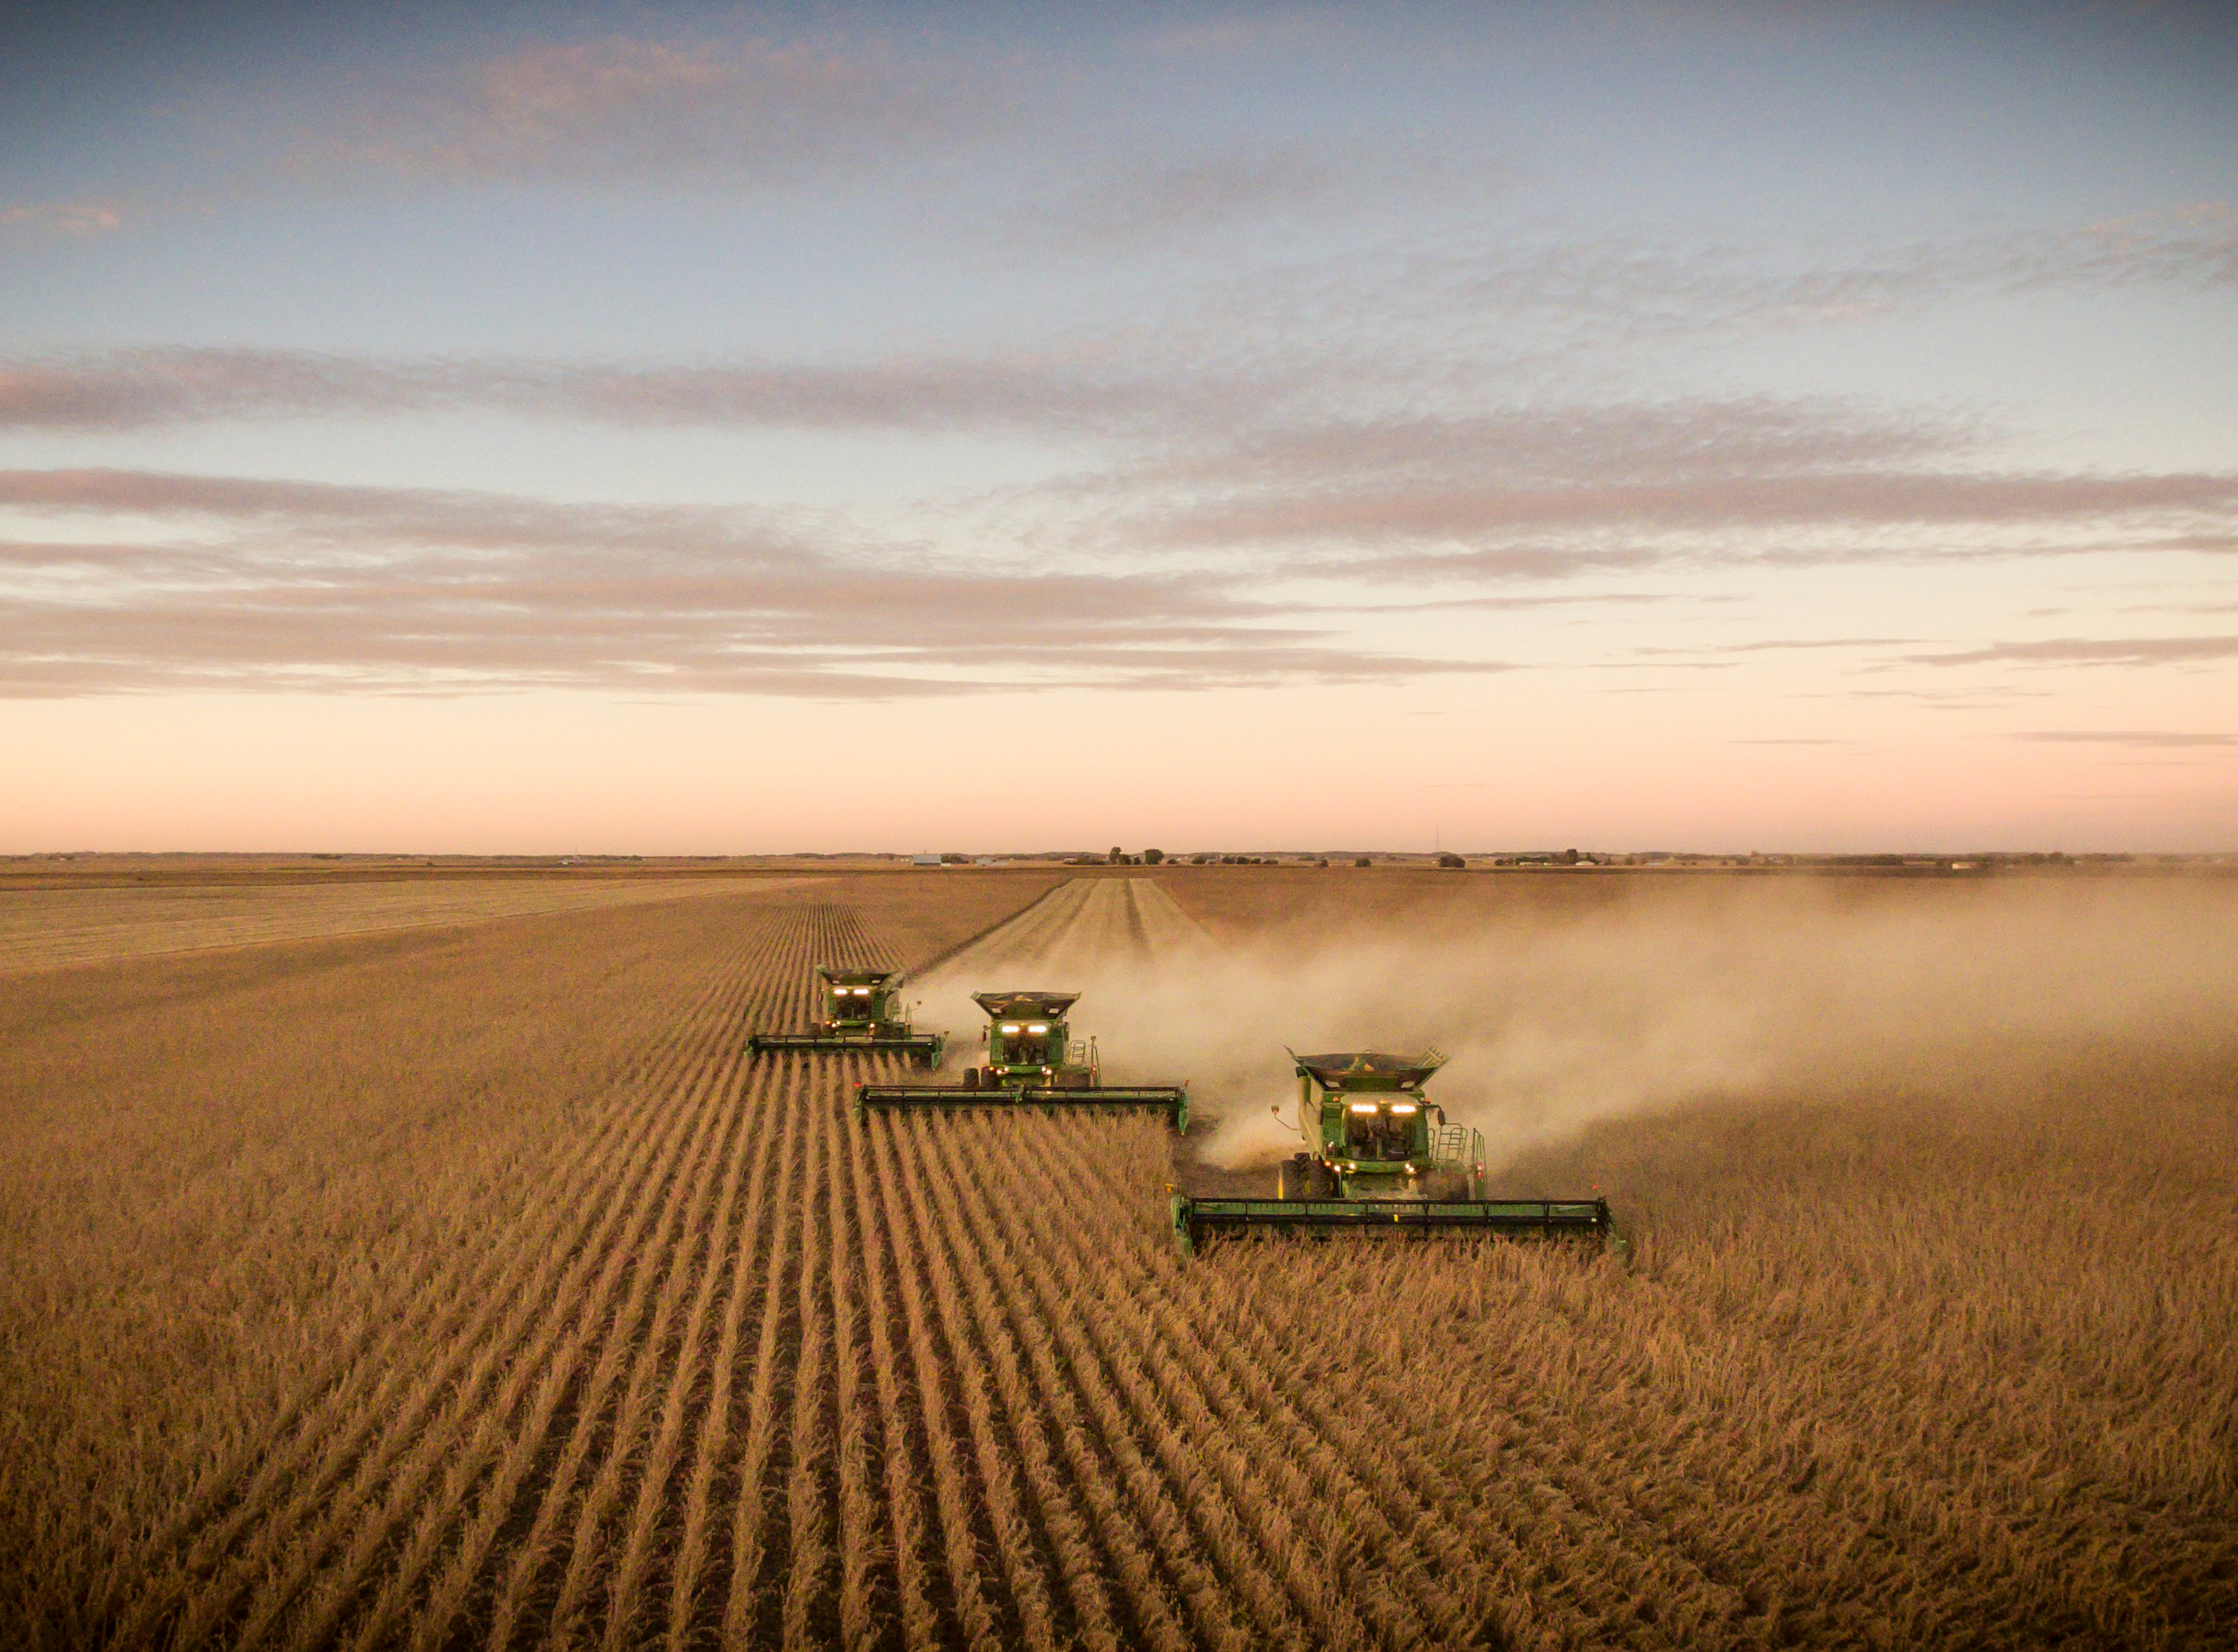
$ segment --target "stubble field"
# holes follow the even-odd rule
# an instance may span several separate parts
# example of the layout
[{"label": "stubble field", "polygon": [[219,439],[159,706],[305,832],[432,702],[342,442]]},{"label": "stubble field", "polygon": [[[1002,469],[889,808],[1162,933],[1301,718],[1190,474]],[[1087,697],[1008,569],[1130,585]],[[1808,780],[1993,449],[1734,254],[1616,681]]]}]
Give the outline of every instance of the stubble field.
[{"label": "stubble field", "polygon": [[[1897,883],[1783,896],[1612,879],[1212,868],[1136,879],[981,871],[708,882],[570,910],[447,911],[420,927],[103,961],[0,973],[0,1629],[33,1646],[1124,1647],[2223,1645],[2238,1619],[2238,904],[2228,884],[1996,889]],[[1262,1104],[1288,1081],[1281,1042],[1442,1037],[1456,1059],[1435,1094],[1490,1132],[1510,1191],[1604,1190],[1634,1228],[1637,1265],[1500,1245],[1235,1245],[1185,1261],[1165,1230],[1167,1186],[1251,1186],[1272,1153]],[[1087,987],[1079,1017],[1119,1077],[1189,1077],[1203,1124],[1177,1144],[1155,1118],[852,1118],[845,1100],[883,1061],[747,1056],[748,1031],[805,1021],[814,962],[917,965],[929,1018],[972,1034],[954,1005],[974,986]]]}]

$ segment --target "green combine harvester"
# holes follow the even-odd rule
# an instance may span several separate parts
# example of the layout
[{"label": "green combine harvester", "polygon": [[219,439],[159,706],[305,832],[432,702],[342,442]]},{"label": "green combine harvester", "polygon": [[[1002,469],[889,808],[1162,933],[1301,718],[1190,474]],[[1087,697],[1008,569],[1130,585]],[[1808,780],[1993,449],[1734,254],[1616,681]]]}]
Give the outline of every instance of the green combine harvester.
[{"label": "green combine harvester", "polygon": [[1482,1237],[1586,1239],[1622,1252],[1623,1242],[1605,1200],[1493,1200],[1484,1199],[1485,1148],[1480,1132],[1447,1121],[1441,1108],[1426,1100],[1422,1087],[1446,1059],[1434,1050],[1415,1058],[1374,1052],[1299,1055],[1291,1052],[1300,1081],[1299,1120],[1307,1147],[1279,1167],[1275,1199],[1171,1198],[1171,1219],[1177,1246],[1190,1255],[1208,1239],[1261,1232],[1320,1238],[1347,1231],[1398,1237]]},{"label": "green combine harvester", "polygon": [[937,1064],[946,1046],[944,1034],[914,1032],[897,1002],[901,984],[897,971],[817,967],[824,1012],[811,1031],[799,1034],[756,1033],[748,1041],[752,1053],[892,1053],[908,1055],[916,1065],[929,1067]]},{"label": "green combine harvester", "polygon": [[857,1090],[857,1117],[874,1108],[945,1111],[995,1107],[1113,1109],[1152,1108],[1167,1111],[1175,1131],[1187,1130],[1189,1097],[1184,1085],[1117,1086],[1102,1084],[1096,1044],[1071,1040],[1066,1018],[1080,994],[1036,991],[975,993],[974,999],[990,1018],[981,1035],[987,1050],[985,1061],[965,1070],[960,1083],[952,1085],[864,1083]]}]

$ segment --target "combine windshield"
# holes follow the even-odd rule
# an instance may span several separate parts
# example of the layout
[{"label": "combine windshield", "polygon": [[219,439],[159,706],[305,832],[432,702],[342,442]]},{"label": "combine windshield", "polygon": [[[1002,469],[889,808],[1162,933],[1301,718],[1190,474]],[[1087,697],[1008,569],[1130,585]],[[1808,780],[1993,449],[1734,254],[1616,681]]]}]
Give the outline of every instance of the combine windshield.
[{"label": "combine windshield", "polygon": [[1403,1113],[1371,1102],[1354,1101],[1347,1106],[1347,1156],[1361,1162],[1400,1162],[1413,1158],[1414,1127],[1419,1114],[1411,1104]]}]

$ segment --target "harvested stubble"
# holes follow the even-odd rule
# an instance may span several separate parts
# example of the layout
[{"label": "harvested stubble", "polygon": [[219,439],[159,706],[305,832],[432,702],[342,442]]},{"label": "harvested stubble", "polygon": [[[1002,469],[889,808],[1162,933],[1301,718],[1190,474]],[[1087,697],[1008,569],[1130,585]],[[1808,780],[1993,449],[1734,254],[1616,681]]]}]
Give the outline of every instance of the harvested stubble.
[{"label": "harvested stubble", "polygon": [[[804,1016],[811,961],[906,961],[960,942],[1040,887],[963,878],[864,878],[290,953],[291,963],[56,981],[14,1001],[10,1159],[4,1471],[11,1639],[52,1645],[1255,1647],[2212,1644],[2238,1614],[2232,1246],[2233,1085],[2214,1060],[2077,1073],[2013,1134],[2010,1120],[1796,1097],[1598,1131],[1519,1172],[1560,1182],[1588,1171],[1652,1219],[1643,1272],[1513,1247],[1241,1245],[1189,1263],[1162,1224],[1172,1146],[1155,1118],[851,1117],[846,1087],[891,1062],[745,1060],[748,1026]],[[1160,889],[1106,881],[1067,886],[987,943],[1011,958],[1196,945]]]}]

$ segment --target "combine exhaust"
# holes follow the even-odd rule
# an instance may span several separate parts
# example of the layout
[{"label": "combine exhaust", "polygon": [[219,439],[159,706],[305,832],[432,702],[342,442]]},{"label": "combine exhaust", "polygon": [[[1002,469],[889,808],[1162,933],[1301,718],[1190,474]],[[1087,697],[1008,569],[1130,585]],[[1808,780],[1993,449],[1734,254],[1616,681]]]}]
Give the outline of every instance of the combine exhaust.
[{"label": "combine exhaust", "polygon": [[1292,1056],[1299,1080],[1298,1127],[1307,1146],[1279,1168],[1275,1199],[1172,1198],[1169,1213],[1176,1245],[1187,1255],[1211,1238],[1255,1233],[1321,1238],[1347,1232],[1396,1237],[1458,1237],[1591,1240],[1622,1253],[1625,1244],[1605,1199],[1500,1200],[1484,1198],[1486,1161],[1481,1133],[1447,1122],[1442,1108],[1426,1100],[1422,1088],[1446,1058],[1433,1051],[1414,1057],[1369,1052]]},{"label": "combine exhaust", "polygon": [[901,985],[896,971],[817,967],[823,1014],[809,1033],[754,1033],[748,1041],[752,1054],[801,1053],[821,1054],[897,1054],[909,1057],[916,1066],[930,1067],[937,1064],[945,1047],[944,1034],[915,1032],[897,1003]]},{"label": "combine exhaust", "polygon": [[864,1083],[857,1088],[856,1110],[858,1119],[872,1109],[944,1112],[993,1107],[1043,1110],[1163,1110],[1175,1132],[1185,1132],[1189,1118],[1186,1085],[1105,1085],[1101,1081],[1100,1056],[1093,1041],[1071,1041],[1066,1019],[1079,994],[1015,991],[978,993],[973,999],[990,1017],[981,1038],[988,1048],[985,1061],[965,1070],[960,1083],[952,1085]]}]

